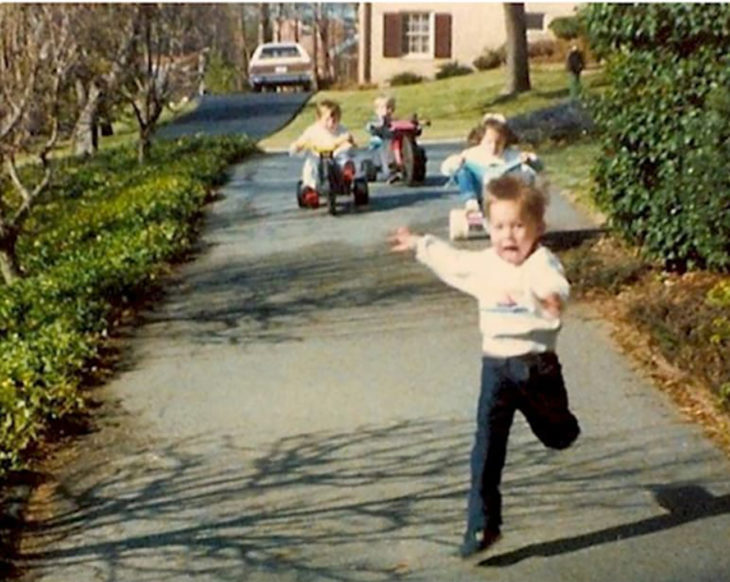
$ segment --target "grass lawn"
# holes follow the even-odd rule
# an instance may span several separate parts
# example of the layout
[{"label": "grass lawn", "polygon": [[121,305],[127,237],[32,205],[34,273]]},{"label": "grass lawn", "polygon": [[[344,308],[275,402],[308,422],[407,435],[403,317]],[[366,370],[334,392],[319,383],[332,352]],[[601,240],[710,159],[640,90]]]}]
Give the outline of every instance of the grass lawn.
[{"label": "grass lawn", "polygon": [[604,216],[597,207],[591,195],[592,181],[590,173],[593,162],[599,152],[599,145],[597,139],[593,136],[587,136],[574,142],[564,143],[546,142],[537,147],[537,152],[546,166],[550,182],[564,193],[574,202],[582,207],[591,215],[601,222],[604,220]]},{"label": "grass lawn", "polygon": [[[530,72],[533,90],[510,98],[501,97],[501,93],[505,85],[506,73],[504,68],[406,86],[381,89],[338,91],[321,91],[306,105],[294,120],[277,133],[261,141],[259,145],[264,148],[286,148],[314,119],[314,102],[326,99],[332,99],[340,103],[343,111],[343,124],[351,130],[360,146],[367,143],[367,137],[364,127],[373,114],[372,105],[374,98],[385,91],[397,99],[396,117],[408,117],[415,112],[420,118],[431,120],[431,126],[425,129],[423,136],[426,140],[460,138],[465,138],[469,130],[476,125],[485,111],[494,110],[512,116],[555,104],[568,97],[568,76],[562,64],[533,65]],[[583,74],[584,86],[589,89],[599,87],[603,81],[602,70],[590,69]]]}]

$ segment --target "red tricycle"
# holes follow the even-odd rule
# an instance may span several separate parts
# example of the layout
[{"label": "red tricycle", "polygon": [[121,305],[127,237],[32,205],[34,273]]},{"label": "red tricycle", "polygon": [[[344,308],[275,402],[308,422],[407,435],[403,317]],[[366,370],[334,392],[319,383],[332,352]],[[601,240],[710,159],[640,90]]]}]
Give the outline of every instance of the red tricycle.
[{"label": "red tricycle", "polygon": [[326,200],[329,213],[333,216],[337,214],[336,198],[340,196],[353,195],[355,207],[367,205],[369,201],[369,191],[367,182],[364,177],[356,177],[356,167],[354,161],[348,159],[341,169],[334,159],[334,151],[332,147],[307,146],[317,156],[317,164],[316,171],[318,188],[314,189],[303,185],[303,179],[297,182],[296,196],[299,208],[318,208],[320,204],[320,197]]},{"label": "red tricycle", "polygon": [[369,181],[375,181],[379,170],[386,174],[389,168],[382,168],[381,158],[379,150],[384,146],[383,138],[389,138],[395,172],[399,173],[405,183],[410,186],[423,182],[426,171],[426,156],[424,148],[418,145],[416,138],[421,135],[424,126],[430,125],[428,121],[421,123],[415,113],[410,120],[394,120],[385,128],[377,132],[373,132],[369,148],[370,156],[362,162],[362,171]]}]

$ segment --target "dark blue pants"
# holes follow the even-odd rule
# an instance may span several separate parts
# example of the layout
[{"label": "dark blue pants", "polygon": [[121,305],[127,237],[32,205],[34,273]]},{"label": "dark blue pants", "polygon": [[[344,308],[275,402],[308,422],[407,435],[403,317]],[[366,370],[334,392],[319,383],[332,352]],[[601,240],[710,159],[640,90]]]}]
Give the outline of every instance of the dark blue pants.
[{"label": "dark blue pants", "polygon": [[502,472],[505,463],[508,437],[515,411],[522,412],[534,433],[546,447],[562,449],[571,445],[581,432],[575,415],[570,412],[560,364],[555,353],[549,352],[508,358],[483,357],[481,387],[477,415],[477,428],[471,458],[471,486],[468,505],[467,532],[477,532],[486,528],[498,531],[502,521],[500,485]]}]

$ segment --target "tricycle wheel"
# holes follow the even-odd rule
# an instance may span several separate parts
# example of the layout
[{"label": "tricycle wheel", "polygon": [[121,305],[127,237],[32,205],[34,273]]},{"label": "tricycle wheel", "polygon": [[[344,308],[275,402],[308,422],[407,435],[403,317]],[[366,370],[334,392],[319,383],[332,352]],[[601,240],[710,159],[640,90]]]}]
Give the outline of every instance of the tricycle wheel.
[{"label": "tricycle wheel", "polygon": [[372,182],[376,181],[377,177],[377,168],[372,160],[367,159],[362,162],[361,169],[363,174],[368,182]]},{"label": "tricycle wheel", "polygon": [[414,173],[414,181],[421,183],[425,180],[426,172],[426,156],[424,148],[416,145],[415,148]]},{"label": "tricycle wheel", "polygon": [[369,201],[369,191],[368,184],[366,180],[362,178],[359,178],[354,181],[353,188],[354,202],[355,206],[367,205]]},{"label": "tricycle wheel", "polygon": [[296,192],[296,196],[299,209],[300,208],[304,208],[305,206],[304,200],[303,197],[303,182],[304,181],[300,180],[297,183]]},{"label": "tricycle wheel", "polygon": [[415,174],[415,166],[416,160],[415,145],[413,141],[410,137],[404,137],[402,141],[402,173],[404,182],[409,186],[415,185],[417,180]]}]

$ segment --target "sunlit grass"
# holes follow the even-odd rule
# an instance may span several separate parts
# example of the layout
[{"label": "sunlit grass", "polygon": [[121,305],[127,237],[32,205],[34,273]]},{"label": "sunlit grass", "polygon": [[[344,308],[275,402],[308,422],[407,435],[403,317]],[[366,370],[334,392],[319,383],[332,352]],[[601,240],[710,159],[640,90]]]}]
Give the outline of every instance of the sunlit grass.
[{"label": "sunlit grass", "polygon": [[550,182],[574,201],[583,207],[591,214],[600,219],[602,216],[592,197],[592,187],[591,168],[600,150],[598,140],[593,136],[587,136],[575,142],[565,143],[545,142],[538,147],[537,152],[545,164],[549,174]]},{"label": "sunlit grass", "polygon": [[[397,101],[396,117],[407,117],[416,112],[420,118],[430,120],[431,125],[424,130],[423,139],[463,139],[486,111],[498,111],[511,116],[553,105],[568,97],[568,76],[562,65],[552,64],[548,65],[531,65],[532,90],[514,97],[505,98],[502,94],[505,85],[506,71],[502,68],[442,80],[428,81],[420,84],[391,88],[386,90],[378,89],[339,91],[322,91],[316,94],[294,120],[277,133],[261,141],[260,145],[265,148],[285,148],[314,120],[314,104],[324,99],[332,99],[340,103],[343,111],[343,124],[351,130],[359,143],[366,143],[367,137],[364,127],[372,115],[372,105],[374,97],[383,92],[393,95]],[[602,69],[590,69],[583,74],[584,86],[589,90],[600,87],[603,82]]]}]

